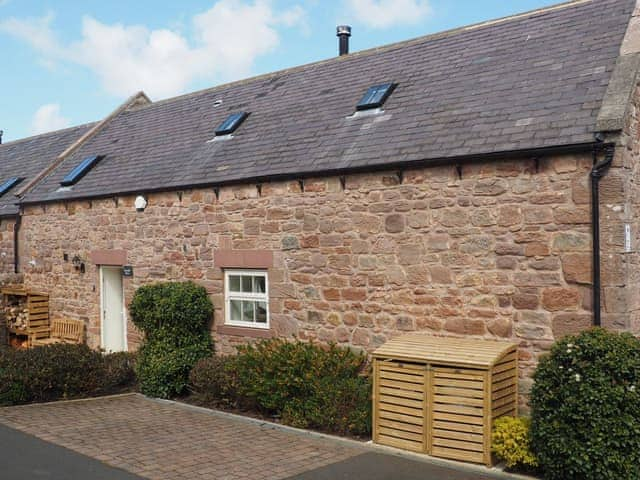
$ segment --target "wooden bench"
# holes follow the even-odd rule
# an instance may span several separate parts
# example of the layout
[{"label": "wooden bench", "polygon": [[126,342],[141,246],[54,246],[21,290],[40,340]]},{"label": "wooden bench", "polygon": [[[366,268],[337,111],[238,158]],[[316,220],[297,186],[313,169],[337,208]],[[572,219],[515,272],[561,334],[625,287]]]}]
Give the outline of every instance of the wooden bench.
[{"label": "wooden bench", "polygon": [[84,337],[84,322],[79,320],[61,319],[55,319],[51,321],[51,327],[46,329],[40,329],[32,334],[31,339],[31,346],[36,346],[53,344],[58,343],[83,343]]}]

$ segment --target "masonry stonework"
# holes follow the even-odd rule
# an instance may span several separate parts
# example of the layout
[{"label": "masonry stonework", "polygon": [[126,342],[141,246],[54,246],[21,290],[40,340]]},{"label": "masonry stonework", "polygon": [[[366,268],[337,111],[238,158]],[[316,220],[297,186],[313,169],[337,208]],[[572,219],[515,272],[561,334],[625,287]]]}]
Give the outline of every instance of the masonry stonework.
[{"label": "masonry stonework", "polygon": [[2,282],[14,273],[14,238],[15,220],[10,218],[3,219],[0,219],[0,282]]},{"label": "masonry stonework", "polygon": [[[625,289],[610,288],[608,292],[609,301],[606,306],[609,310],[614,307],[629,312],[624,327],[636,335],[640,335],[640,193],[640,86],[636,85],[627,113],[624,128],[619,141],[619,155],[613,167],[622,175],[626,201],[622,210],[618,209],[617,215],[619,219],[617,229],[624,229],[623,222],[629,225],[629,242],[625,247],[623,235],[611,235],[610,247],[614,260],[610,256],[606,262],[612,266],[609,270],[625,268],[622,273],[625,277]],[[627,252],[626,246],[630,247]]]},{"label": "masonry stonework", "polygon": [[[126,303],[139,285],[160,280],[192,280],[207,287],[215,307],[213,330],[219,352],[228,353],[239,343],[251,341],[245,330],[219,329],[224,321],[223,271],[214,262],[215,251],[244,250],[272,252],[273,265],[269,269],[271,335],[349,345],[371,351],[393,336],[408,331],[425,331],[435,334],[511,339],[519,343],[522,387],[526,393],[537,360],[559,336],[591,326],[591,256],[589,172],[593,161],[589,154],[455,166],[443,166],[406,170],[401,175],[391,172],[251,185],[205,189],[149,195],[145,212],[135,212],[133,196],[25,207],[21,231],[21,258],[27,287],[49,292],[53,315],[86,320],[90,345],[100,346],[100,289],[98,268],[90,262],[91,250],[125,250],[135,276],[124,279]],[[606,321],[619,326],[628,321],[627,304],[605,290]],[[624,200],[613,174],[603,181],[603,201],[616,206]],[[603,263],[607,287],[619,284],[618,258]],[[65,252],[70,258],[78,254],[86,263],[86,273],[82,274],[63,259]],[[605,252],[617,236],[604,217]],[[129,324],[129,348],[135,348],[141,338]]]}]

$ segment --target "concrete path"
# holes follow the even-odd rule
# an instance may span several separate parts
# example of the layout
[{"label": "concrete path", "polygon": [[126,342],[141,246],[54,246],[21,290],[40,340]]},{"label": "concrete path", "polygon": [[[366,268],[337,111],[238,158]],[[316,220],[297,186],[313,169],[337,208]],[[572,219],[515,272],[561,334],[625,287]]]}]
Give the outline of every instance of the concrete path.
[{"label": "concrete path", "polygon": [[[54,479],[95,478],[132,479],[140,477],[162,480],[201,479],[234,480],[296,479],[303,480],[345,479],[356,480],[490,480],[509,477],[487,471],[448,466],[392,455],[359,443],[324,437],[222,413],[209,411],[175,403],[151,400],[139,395],[128,395],[78,401],[0,408],[0,424],[22,431],[17,433],[4,427],[0,432],[0,478],[8,480],[27,478],[48,478]],[[135,475],[119,471],[99,476],[107,466],[123,469]],[[80,473],[89,469],[98,473]],[[19,468],[33,469],[29,473]],[[36,436],[39,440],[24,434]]]}]

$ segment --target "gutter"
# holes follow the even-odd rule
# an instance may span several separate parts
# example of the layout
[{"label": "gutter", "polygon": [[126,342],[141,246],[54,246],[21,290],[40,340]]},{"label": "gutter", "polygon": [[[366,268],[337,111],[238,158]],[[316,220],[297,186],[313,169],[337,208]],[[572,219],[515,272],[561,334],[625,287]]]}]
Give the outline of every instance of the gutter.
[{"label": "gutter", "polygon": [[[599,185],[600,181],[606,174],[612,164],[615,152],[615,144],[595,145],[593,151],[593,162],[594,164],[590,173],[591,183],[591,213],[592,235],[592,263],[593,273],[592,277],[593,313],[593,326],[601,327],[601,270],[600,247],[600,218]],[[596,157],[600,151],[604,151],[604,158],[598,162]]]},{"label": "gutter", "polygon": [[168,185],[160,187],[119,190],[96,194],[79,194],[62,197],[41,197],[31,194],[35,198],[23,197],[15,204],[22,207],[33,205],[40,205],[73,201],[101,199],[119,196],[138,195],[196,189],[217,188],[228,186],[291,180],[298,180],[307,178],[341,176],[356,174],[441,166],[452,166],[497,161],[505,161],[536,158],[551,155],[591,152],[601,147],[602,143],[590,142],[508,151],[502,151],[418,160],[395,161],[374,165],[364,165],[352,167],[347,166],[338,168],[270,174],[247,177],[232,178],[228,180]]}]

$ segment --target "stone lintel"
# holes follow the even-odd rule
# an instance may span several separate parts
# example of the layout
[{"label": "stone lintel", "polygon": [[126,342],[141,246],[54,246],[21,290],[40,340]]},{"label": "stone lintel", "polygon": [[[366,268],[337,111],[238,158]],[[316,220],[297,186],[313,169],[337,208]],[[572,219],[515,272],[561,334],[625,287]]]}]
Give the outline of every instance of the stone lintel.
[{"label": "stone lintel", "polygon": [[273,267],[273,252],[266,250],[214,250],[214,265],[219,268],[229,268],[268,269]]},{"label": "stone lintel", "polygon": [[96,265],[119,266],[123,266],[127,264],[127,252],[123,250],[95,250],[90,253],[90,258],[92,263]]}]

